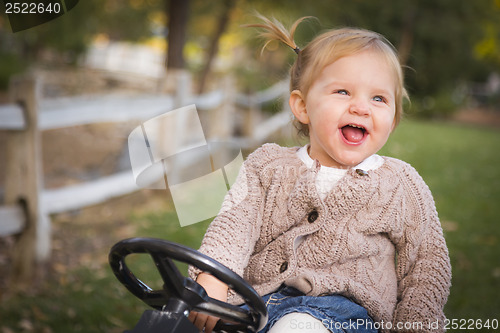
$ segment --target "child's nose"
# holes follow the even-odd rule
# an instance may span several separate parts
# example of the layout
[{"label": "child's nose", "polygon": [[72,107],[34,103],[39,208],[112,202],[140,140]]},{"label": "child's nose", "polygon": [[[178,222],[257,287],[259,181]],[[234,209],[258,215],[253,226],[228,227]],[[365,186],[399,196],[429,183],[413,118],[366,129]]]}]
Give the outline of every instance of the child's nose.
[{"label": "child's nose", "polygon": [[371,111],[369,103],[363,100],[358,98],[359,99],[353,99],[349,110],[352,113],[361,116],[369,116],[371,113]]}]

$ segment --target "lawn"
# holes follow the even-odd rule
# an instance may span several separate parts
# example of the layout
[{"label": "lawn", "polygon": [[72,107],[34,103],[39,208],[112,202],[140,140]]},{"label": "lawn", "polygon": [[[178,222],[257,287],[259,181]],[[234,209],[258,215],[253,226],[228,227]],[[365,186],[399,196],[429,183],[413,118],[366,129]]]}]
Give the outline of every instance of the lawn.
[{"label": "lawn", "polygon": [[448,318],[465,319],[500,319],[500,261],[498,257],[500,253],[500,149],[500,132],[495,130],[440,123],[418,122],[406,122],[397,129],[382,153],[400,158],[412,164],[419,172],[432,190],[449,249],[453,271],[451,296],[445,310]]},{"label": "lawn", "polygon": [[[423,122],[406,120],[398,127],[381,154],[397,157],[409,162],[417,169],[432,190],[444,229],[453,267],[453,285],[448,303],[445,309],[448,318],[463,319],[500,320],[500,262],[498,258],[500,251],[500,158],[499,150],[500,134],[498,130],[438,122]],[[73,268],[61,268],[35,291],[31,290],[3,299],[0,305],[0,333],[23,332],[59,333],[68,332],[121,332],[125,329],[131,329],[146,306],[126,291],[113,276],[106,262],[107,253],[113,241],[92,254],[85,265],[80,265]],[[166,204],[153,210],[136,210],[128,216],[127,223],[133,225],[132,235],[164,238],[197,248],[207,226],[208,221],[181,228],[171,204],[165,198]],[[149,259],[143,255],[131,259],[130,265],[140,272],[140,277],[152,284],[159,285],[159,279]]]}]

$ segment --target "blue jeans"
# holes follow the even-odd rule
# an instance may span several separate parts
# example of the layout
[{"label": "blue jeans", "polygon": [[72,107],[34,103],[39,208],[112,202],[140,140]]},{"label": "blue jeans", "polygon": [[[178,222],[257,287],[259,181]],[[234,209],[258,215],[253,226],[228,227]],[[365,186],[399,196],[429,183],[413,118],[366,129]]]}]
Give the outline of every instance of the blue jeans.
[{"label": "blue jeans", "polygon": [[282,286],[276,292],[262,296],[268,311],[269,318],[268,322],[264,328],[257,333],[265,333],[281,318],[285,315],[294,312],[306,313],[320,320],[327,329],[334,333],[341,332],[356,333],[354,332],[373,333],[378,332],[374,327],[374,321],[368,314],[366,309],[356,303],[345,297],[340,295],[331,295],[315,297],[306,295],[294,288],[286,286]]}]

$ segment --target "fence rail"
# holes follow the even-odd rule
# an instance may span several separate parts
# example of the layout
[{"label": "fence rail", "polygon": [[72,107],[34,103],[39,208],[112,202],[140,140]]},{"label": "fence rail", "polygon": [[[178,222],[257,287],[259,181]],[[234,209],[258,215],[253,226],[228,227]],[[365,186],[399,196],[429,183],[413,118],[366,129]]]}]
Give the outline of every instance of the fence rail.
[{"label": "fence rail", "polygon": [[25,128],[26,121],[24,118],[24,113],[23,109],[20,105],[16,104],[7,104],[9,105],[4,105],[0,107],[0,129],[9,130],[21,130]]},{"label": "fence rail", "polygon": [[[126,96],[116,95],[88,96],[83,96],[59,98],[38,101],[38,129],[42,131],[95,123],[108,122],[143,121],[159,115],[176,107],[174,97],[167,95],[148,95]],[[237,94],[235,101],[236,106],[243,107],[259,106],[272,101],[284,95],[287,88],[285,82],[279,82],[266,90],[259,92],[254,95]],[[25,128],[26,122],[22,106],[18,104],[0,105],[0,130],[21,130]],[[191,96],[184,100],[185,104],[195,104],[199,110],[210,110],[221,106],[225,97],[221,89],[199,96]]]},{"label": "fence rail", "polygon": [[17,234],[21,232],[25,226],[25,218],[24,213],[20,205],[16,205],[14,206],[0,206],[0,221],[2,221],[0,225],[0,235],[8,235]]},{"label": "fence rail", "polygon": [[[10,91],[12,98],[12,104],[0,105],[0,129],[7,132],[7,157],[5,195],[5,206],[0,206],[0,237],[16,234],[20,235],[18,245],[13,256],[13,271],[17,275],[12,281],[27,279],[34,274],[31,268],[33,262],[44,262],[50,255],[50,214],[73,210],[103,202],[111,198],[131,193],[140,188],[135,184],[131,169],[89,182],[53,189],[45,189],[41,187],[43,174],[41,170],[40,131],[104,122],[144,121],[184,105],[195,104],[198,110],[216,112],[213,118],[223,119],[237,107],[255,111],[265,104],[287,94],[286,83],[280,82],[266,90],[252,95],[239,94],[232,90],[233,84],[228,80],[221,90],[217,90],[200,96],[193,96],[189,94],[191,82],[187,75],[178,80],[177,91],[172,95],[148,95],[126,96],[117,95],[83,96],[45,100],[39,98],[39,84],[35,77],[20,77],[12,80]],[[226,133],[226,139],[231,139],[241,146],[248,146],[262,142],[271,134],[290,122],[290,112],[285,109],[256,126],[252,126],[246,137],[235,139],[227,138],[228,128],[223,128],[221,133]],[[213,127],[230,126],[220,122]]]}]

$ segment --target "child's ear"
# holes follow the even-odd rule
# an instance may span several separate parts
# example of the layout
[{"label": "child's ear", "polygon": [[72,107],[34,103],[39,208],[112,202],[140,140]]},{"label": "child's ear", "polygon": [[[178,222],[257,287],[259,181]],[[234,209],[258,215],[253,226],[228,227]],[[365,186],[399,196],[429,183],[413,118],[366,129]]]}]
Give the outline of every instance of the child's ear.
[{"label": "child's ear", "polygon": [[290,107],[292,111],[292,112],[297,119],[299,121],[304,124],[309,124],[309,118],[307,112],[305,100],[300,90],[293,90],[290,95],[289,102]]}]

